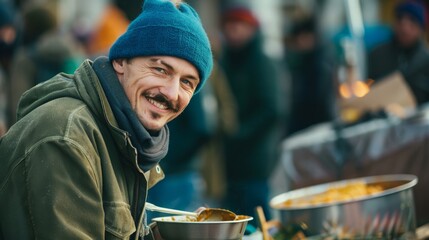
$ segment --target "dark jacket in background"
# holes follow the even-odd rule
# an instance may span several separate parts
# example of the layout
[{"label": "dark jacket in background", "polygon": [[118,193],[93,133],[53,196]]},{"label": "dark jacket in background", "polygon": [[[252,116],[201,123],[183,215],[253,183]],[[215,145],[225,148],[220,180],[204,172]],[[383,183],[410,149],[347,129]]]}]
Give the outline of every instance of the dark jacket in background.
[{"label": "dark jacket in background", "polygon": [[290,73],[292,82],[291,85],[291,110],[289,120],[289,125],[286,133],[291,134],[315,124],[333,120],[334,116],[334,103],[335,99],[334,80],[334,75],[332,65],[332,61],[328,58],[326,53],[322,46],[316,46],[314,49],[306,51],[297,51],[291,50],[287,51],[286,56],[287,65]]},{"label": "dark jacket in background", "polygon": [[429,54],[428,50],[422,41],[417,42],[415,45],[407,49],[401,48],[396,41],[393,39],[378,46],[370,52],[368,59],[368,77],[377,81],[378,80],[396,71],[400,71],[414,94],[419,105],[429,101]]},{"label": "dark jacket in background", "polygon": [[10,81],[9,112],[10,116],[9,123],[10,126],[16,122],[16,115],[18,103],[22,94],[29,89],[37,84],[47,80],[51,78],[60,72],[69,73],[73,73],[77,68],[84,58],[84,54],[75,41],[69,36],[58,35],[57,31],[43,34],[38,41],[30,45],[21,47],[17,51],[12,63],[10,71]]},{"label": "dark jacket in background", "polygon": [[227,48],[225,54],[221,60],[221,64],[225,70],[226,76],[236,103],[237,110],[238,124],[236,131],[226,138],[224,143],[225,149],[225,162],[227,178],[231,180],[266,180],[270,175],[278,160],[279,146],[282,134],[283,115],[281,91],[279,77],[276,72],[274,62],[263,53],[262,44],[262,35],[258,32],[255,37],[244,48],[238,49],[233,49]]}]

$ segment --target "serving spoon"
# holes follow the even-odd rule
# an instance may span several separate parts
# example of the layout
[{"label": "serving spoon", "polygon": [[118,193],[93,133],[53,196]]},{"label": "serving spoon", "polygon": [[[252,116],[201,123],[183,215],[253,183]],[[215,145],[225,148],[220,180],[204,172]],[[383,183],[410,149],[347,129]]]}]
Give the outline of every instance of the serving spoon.
[{"label": "serving spoon", "polygon": [[198,222],[209,221],[231,221],[236,219],[237,215],[229,210],[217,208],[204,208],[201,210],[197,212],[192,212],[173,209],[161,207],[155,205],[151,203],[146,202],[146,209],[150,211],[162,212],[165,213],[179,215],[183,215],[195,217]]}]

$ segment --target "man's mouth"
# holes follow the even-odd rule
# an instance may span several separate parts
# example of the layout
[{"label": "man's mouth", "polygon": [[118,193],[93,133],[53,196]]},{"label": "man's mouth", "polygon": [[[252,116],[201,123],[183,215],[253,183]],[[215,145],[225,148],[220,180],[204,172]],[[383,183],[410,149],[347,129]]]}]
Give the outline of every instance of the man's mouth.
[{"label": "man's mouth", "polygon": [[146,98],[148,101],[149,102],[153,105],[160,109],[164,110],[168,109],[168,107],[166,103],[162,103],[154,100],[154,99],[146,97]]},{"label": "man's mouth", "polygon": [[150,103],[156,107],[162,110],[170,110],[174,112],[178,112],[179,111],[179,107],[178,104],[175,104],[167,99],[166,97],[161,94],[158,94],[153,96],[149,95],[146,95],[145,97],[148,101]]}]

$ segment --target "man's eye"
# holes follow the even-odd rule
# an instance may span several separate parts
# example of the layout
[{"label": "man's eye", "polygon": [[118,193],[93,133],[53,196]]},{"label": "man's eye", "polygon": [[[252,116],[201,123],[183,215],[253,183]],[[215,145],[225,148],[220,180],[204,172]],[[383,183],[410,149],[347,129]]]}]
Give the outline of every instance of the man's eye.
[{"label": "man's eye", "polygon": [[165,69],[157,67],[155,67],[155,70],[163,74],[167,74],[167,71]]},{"label": "man's eye", "polygon": [[183,83],[188,86],[188,87],[193,88],[193,83],[190,81],[186,79],[183,79],[181,80],[182,82]]}]

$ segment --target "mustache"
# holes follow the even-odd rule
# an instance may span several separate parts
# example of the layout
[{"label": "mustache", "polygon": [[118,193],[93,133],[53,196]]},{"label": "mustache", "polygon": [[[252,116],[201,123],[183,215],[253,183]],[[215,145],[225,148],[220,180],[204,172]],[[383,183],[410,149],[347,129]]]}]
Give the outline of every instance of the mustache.
[{"label": "mustache", "polygon": [[145,94],[145,97],[150,98],[156,101],[166,105],[168,109],[169,109],[174,112],[179,112],[179,107],[177,102],[170,101],[166,96],[161,93],[156,93],[158,94]]}]

